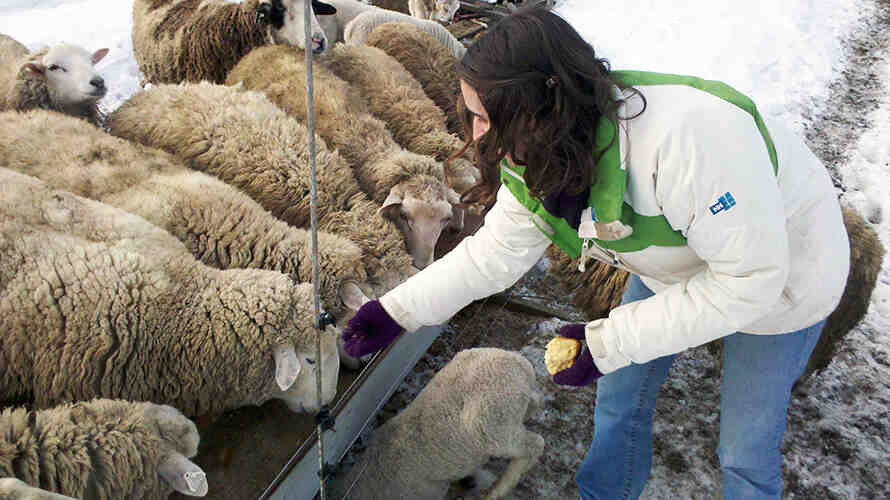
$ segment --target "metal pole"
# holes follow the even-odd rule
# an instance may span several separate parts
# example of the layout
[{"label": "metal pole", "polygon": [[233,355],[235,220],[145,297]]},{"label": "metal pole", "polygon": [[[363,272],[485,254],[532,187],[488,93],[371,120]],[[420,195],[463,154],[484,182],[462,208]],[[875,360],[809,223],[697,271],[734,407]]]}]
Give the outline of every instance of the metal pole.
[{"label": "metal pole", "polygon": [[[316,344],[316,377],[317,403],[320,410],[322,407],[322,371],[321,338],[326,325],[321,319],[318,255],[317,227],[318,223],[317,208],[317,196],[315,134],[314,136],[315,125],[313,93],[312,50],[311,20],[313,13],[311,0],[305,0],[304,5],[304,26],[305,40],[304,49],[306,62],[307,120],[309,156],[310,188],[311,229],[312,255],[312,279],[314,295],[314,311],[317,331]],[[318,420],[316,428],[318,448],[319,472],[319,500],[326,500],[325,481],[325,467],[323,437],[324,430],[321,420]]]}]

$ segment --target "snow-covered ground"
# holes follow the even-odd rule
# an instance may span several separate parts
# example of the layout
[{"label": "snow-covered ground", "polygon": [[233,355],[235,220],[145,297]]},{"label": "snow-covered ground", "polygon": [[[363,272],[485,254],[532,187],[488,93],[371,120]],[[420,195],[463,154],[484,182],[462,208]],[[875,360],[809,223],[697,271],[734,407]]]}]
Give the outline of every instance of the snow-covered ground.
[{"label": "snow-covered ground", "polygon": [[[890,102],[886,89],[890,79],[890,58],[886,57],[886,44],[875,54],[878,98],[842,88],[846,72],[867,69],[850,67],[851,56],[862,47],[851,45],[850,40],[866,37],[862,31],[889,28],[887,0],[748,0],[713,0],[692,2],[563,0],[555,7],[618,69],[630,68],[688,74],[726,81],[754,98],[762,112],[792,122],[799,131],[817,135],[829,114],[862,115],[848,142],[836,141],[842,149],[839,163],[828,165],[840,185],[841,198],[867,216],[886,247],[890,247],[890,227],[883,215],[890,213]],[[785,446],[785,478],[788,496],[798,498],[887,498],[890,494],[888,418],[890,395],[890,265],[886,260],[866,319],[848,336],[837,359],[825,370],[813,377],[793,400]],[[1,0],[0,5],[0,32],[14,37],[32,49],[59,42],[77,43],[88,49],[110,48],[109,54],[98,66],[110,90],[102,106],[112,110],[139,89],[139,72],[131,51],[131,0]],[[656,422],[656,462],[645,498],[702,498],[712,495],[719,478],[714,460],[712,431],[717,408],[712,385],[705,389],[695,386],[707,377],[707,362],[694,354],[680,359],[657,412],[664,417]],[[532,477],[516,493],[515,498],[541,498],[560,489],[537,487]],[[566,450],[564,480],[569,482],[575,465],[570,459],[583,453],[587,439],[579,438],[577,449]],[[562,414],[546,417],[568,422],[587,413],[572,413],[570,404]],[[535,343],[522,350],[532,356],[539,355],[543,346]],[[413,377],[406,386],[421,384],[429,377]],[[838,100],[847,106],[838,112]]]}]

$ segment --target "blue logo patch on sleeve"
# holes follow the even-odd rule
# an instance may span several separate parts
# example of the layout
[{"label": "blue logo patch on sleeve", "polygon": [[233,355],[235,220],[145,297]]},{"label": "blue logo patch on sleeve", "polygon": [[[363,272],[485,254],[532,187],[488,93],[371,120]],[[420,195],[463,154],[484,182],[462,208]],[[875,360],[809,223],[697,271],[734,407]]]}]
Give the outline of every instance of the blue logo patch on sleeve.
[{"label": "blue logo patch on sleeve", "polygon": [[709,207],[711,213],[715,215],[721,211],[728,210],[737,204],[731,193],[727,192],[724,195],[720,196],[716,202]]}]

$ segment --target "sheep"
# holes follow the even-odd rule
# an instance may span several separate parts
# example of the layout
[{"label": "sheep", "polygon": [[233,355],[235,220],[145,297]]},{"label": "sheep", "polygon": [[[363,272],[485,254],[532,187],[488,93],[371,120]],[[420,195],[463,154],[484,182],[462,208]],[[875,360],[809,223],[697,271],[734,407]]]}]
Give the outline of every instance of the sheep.
[{"label": "sheep", "polygon": [[[366,37],[377,25],[389,22],[408,22],[416,25],[429,33],[437,39],[457,58],[462,57],[466,51],[466,47],[445,28],[438,22],[417,17],[392,10],[384,9],[363,3],[357,0],[328,0],[327,3],[331,4],[336,10],[335,14],[319,16],[319,21],[331,43],[338,42],[344,42],[348,44],[363,44]],[[444,15],[458,3],[451,0],[446,0],[441,11]]]},{"label": "sheep", "polygon": [[[305,228],[310,225],[310,188],[307,167],[308,157],[308,133],[306,127],[277,107],[261,93],[247,90],[240,86],[232,87],[203,82],[175,85],[157,85],[137,93],[108,116],[108,128],[113,135],[168,151],[194,169],[206,172],[240,189],[277,217],[292,225]],[[377,205],[362,192],[352,171],[338,153],[330,151],[319,137],[316,144],[317,184],[317,209],[319,229],[343,236],[357,244],[362,250],[364,264],[370,280],[383,273],[409,270],[413,260],[406,251],[403,237],[392,223],[377,215]]]},{"label": "sheep", "polygon": [[[134,214],[54,188],[35,178],[0,167],[0,329],[5,335],[0,347],[0,401],[31,401],[39,409],[60,403],[102,397],[170,404],[190,416],[217,414],[246,405],[259,405],[270,399],[281,399],[295,412],[317,412],[316,370],[322,366],[322,405],[330,402],[335,395],[339,364],[334,327],[321,334],[314,328],[312,285],[295,283],[286,275],[273,271],[250,269],[217,270],[199,263],[175,237]],[[315,359],[320,334],[322,359]]]},{"label": "sheep", "polygon": [[850,243],[850,261],[848,278],[838,306],[828,317],[820,337],[798,384],[806,379],[816,371],[823,369],[828,365],[841,346],[841,341],[864,317],[871,302],[871,296],[882,268],[885,249],[879,237],[875,231],[854,208],[844,206],[842,210],[843,217]]},{"label": "sheep", "polygon": [[561,285],[569,292],[573,294],[572,299],[573,305],[584,314],[587,321],[607,317],[610,310],[619,305],[630,276],[628,272],[595,260],[588,261],[584,272],[578,271],[578,261],[572,259],[564,252],[557,247],[552,245],[547,251],[546,255],[550,265],[548,269],[549,273],[556,276]]},{"label": "sheep", "polygon": [[408,0],[409,13],[416,18],[447,23],[451,22],[460,7],[460,0]]},{"label": "sheep", "polygon": [[458,60],[437,40],[424,31],[409,23],[400,22],[382,24],[374,28],[366,39],[365,44],[379,48],[399,62],[420,84],[426,94],[443,112],[446,118],[446,126],[449,133],[459,136],[464,136],[463,124],[457,110],[457,97],[460,93],[459,81],[455,70]]},{"label": "sheep", "polygon": [[97,102],[107,93],[104,80],[93,66],[105,57],[109,49],[103,48],[91,53],[79,46],[68,44],[60,44],[30,53],[22,44],[7,36],[0,34],[0,111],[7,110],[23,111],[37,108],[57,110],[70,115],[82,118],[100,127],[104,118]]},{"label": "sheep", "polygon": [[485,497],[490,499],[503,498],[517,484],[522,474],[535,464],[544,449],[544,437],[525,428],[522,421],[541,405],[541,396],[532,364],[519,353],[493,348],[474,348],[460,352],[434,376],[413,402],[375,431],[364,453],[355,464],[332,489],[352,500],[379,500],[401,498],[445,499],[449,483],[477,474],[491,457],[508,457],[512,459],[504,474]]},{"label": "sheep", "polygon": [[[144,218],[174,235],[204,264],[222,269],[241,268],[260,268],[288,273],[298,282],[312,281],[311,235],[305,230],[292,227],[276,218],[244,193],[212,176],[189,169],[168,153],[120,139],[82,121],[50,111],[35,110],[27,113],[0,112],[0,166],[39,178],[55,188],[111,205]],[[336,317],[343,312],[338,290],[347,281],[364,281],[366,277],[359,247],[345,238],[320,231],[318,237],[319,286],[322,300]]]},{"label": "sheep", "polygon": [[[351,164],[362,188],[380,207],[381,214],[393,221],[404,234],[408,250],[414,257],[414,265],[421,269],[432,263],[436,243],[444,227],[452,221],[452,205],[459,202],[459,195],[445,183],[442,164],[429,157],[405,151],[392,138],[385,125],[365,110],[363,99],[343,81],[321,65],[313,65],[313,76],[315,83],[314,99],[317,131],[331,149],[336,149]],[[245,88],[262,92],[281,109],[303,122],[307,120],[305,56],[302,51],[282,45],[257,48],[247,55],[233,68],[226,80],[227,85],[243,84]]]},{"label": "sheep", "polygon": [[[221,83],[228,72],[242,56],[255,47],[272,43],[281,43],[305,48],[304,13],[306,0],[247,0],[239,4],[224,0],[135,0],[133,4],[133,25],[132,30],[133,50],[138,66],[149,83],[177,83],[183,81],[197,82],[203,80]],[[310,23],[313,54],[322,55],[327,51],[329,43],[316,17],[317,14],[334,15],[334,8],[317,0],[312,0],[313,14]]]},{"label": "sheep", "polygon": [[[385,122],[396,142],[409,151],[431,156],[440,161],[446,161],[465,147],[462,140],[448,132],[443,113],[426,94],[418,82],[399,62],[378,48],[369,46],[336,44],[322,63],[335,74],[353,86],[365,99],[372,114]],[[451,185],[459,194],[475,184],[481,173],[465,155],[448,161],[446,174]]]},{"label": "sheep", "polygon": [[52,500],[71,497],[97,499],[139,498],[149,500],[166,499],[174,490],[189,496],[204,496],[208,489],[205,473],[190,460],[198,451],[199,435],[194,423],[173,407],[151,403],[106,399],[95,399],[90,401],[63,405],[40,411],[29,411],[23,408],[9,408],[0,412],[0,478],[0,498],[22,498]]}]

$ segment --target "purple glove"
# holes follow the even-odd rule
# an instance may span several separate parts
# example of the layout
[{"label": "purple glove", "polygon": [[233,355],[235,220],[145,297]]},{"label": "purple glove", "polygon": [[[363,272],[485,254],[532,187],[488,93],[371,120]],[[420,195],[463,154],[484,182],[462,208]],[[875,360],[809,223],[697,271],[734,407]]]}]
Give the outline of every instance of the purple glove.
[{"label": "purple glove", "polygon": [[[558,372],[553,376],[553,380],[556,384],[574,386],[585,386],[590,384],[603,375],[597,368],[586,345],[570,367]],[[582,340],[585,338],[585,324],[570,324],[562,327],[559,332],[559,336]]]},{"label": "purple glove", "polygon": [[364,304],[348,322],[342,333],[342,337],[344,341],[344,350],[351,356],[357,358],[384,348],[397,338],[405,330],[392,319],[377,299]]}]

